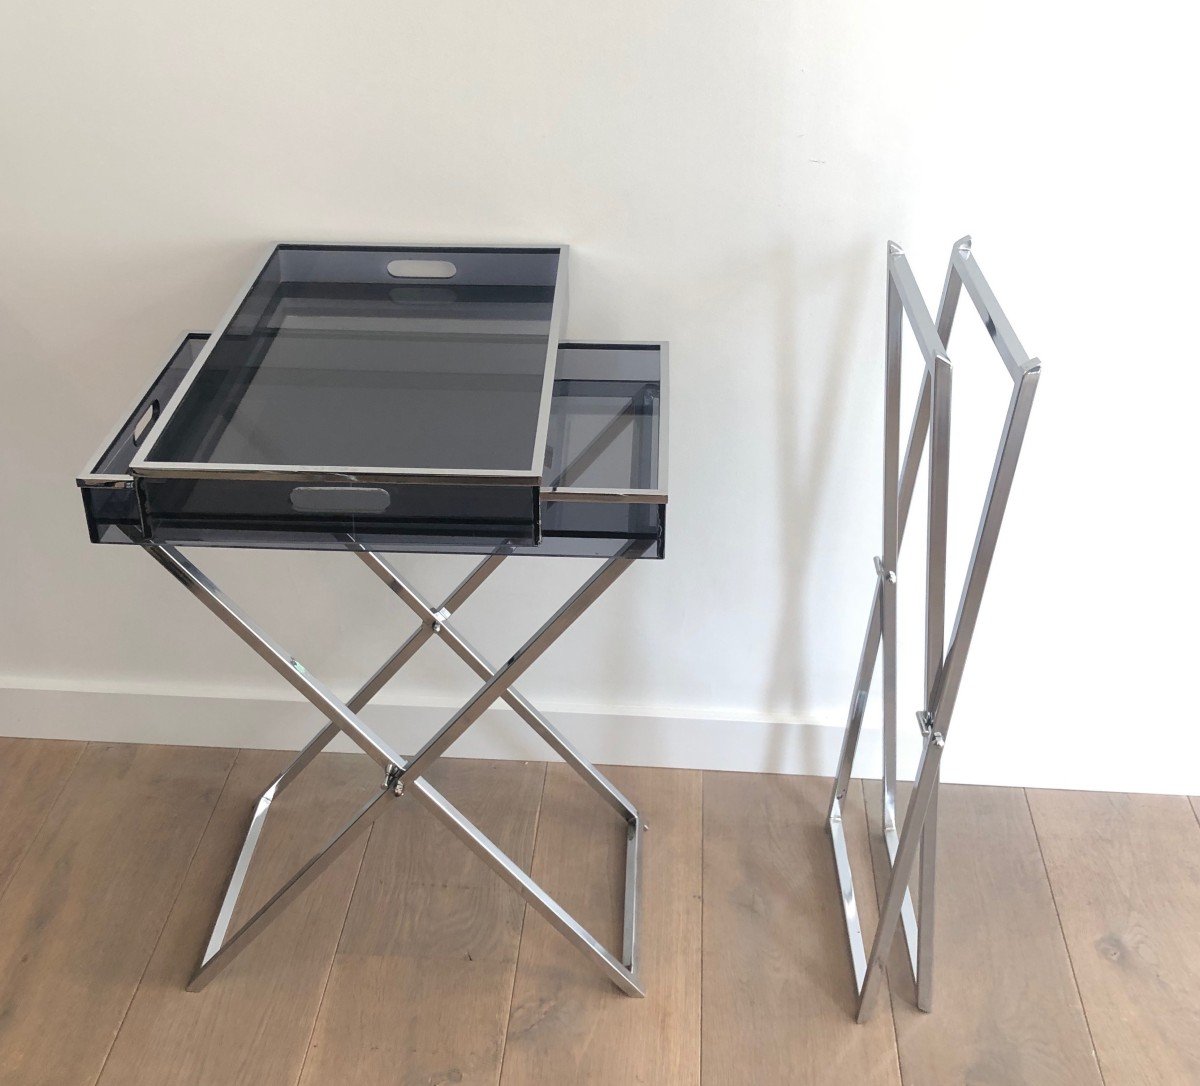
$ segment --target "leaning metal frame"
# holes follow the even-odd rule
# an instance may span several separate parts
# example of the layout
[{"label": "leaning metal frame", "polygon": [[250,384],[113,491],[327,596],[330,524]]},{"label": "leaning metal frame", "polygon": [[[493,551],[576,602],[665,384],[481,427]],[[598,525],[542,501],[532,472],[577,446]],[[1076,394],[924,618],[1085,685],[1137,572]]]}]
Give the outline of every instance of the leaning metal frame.
[{"label": "leaning metal frame", "polygon": [[[920,1010],[932,1008],[932,983],[938,781],[941,757],[1040,374],[1040,362],[1027,356],[972,255],[969,236],[954,244],[935,323],[921,296],[901,247],[889,242],[886,329],[883,554],[875,559],[876,586],[843,740],[828,816],[858,998],[857,1021],[869,1019],[897,926],[903,927]],[[962,288],[966,288],[1014,383],[949,644],[945,642],[946,556],[951,386],[952,369],[946,348]],[[928,432],[930,448],[926,572],[924,708],[916,714],[923,738],[920,758],[902,827],[896,818],[897,560]],[[843,810],[881,641],[883,646],[883,759],[882,824],[891,870],[869,956],[863,939],[843,821]],[[902,315],[908,320],[926,365],[903,462],[899,461]],[[919,851],[919,911],[914,911],[908,883]]]},{"label": "leaning metal frame", "polygon": [[[345,545],[417,615],[422,624],[345,703],[241,611],[213,582],[173,547],[146,542],[144,548],[295,689],[328,717],[328,722],[259,798],[208,943],[187,989],[198,992],[231,963],[238,954],[354,840],[399,799],[412,794],[598,967],[625,995],[644,996],[638,957],[643,837],[647,827],[630,801],[514,688],[515,681],[652,543],[635,541],[607,561],[506,663],[496,670],[446,621],[504,561],[509,549],[502,546],[477,565],[437,608],[430,604],[381,557],[348,537]],[[424,778],[429,768],[493,703],[502,699],[626,821],[626,854],[622,953],[620,961]],[[342,732],[385,770],[381,793],[362,806],[349,822],[230,936],[226,935],[272,802],[329,743]],[[447,644],[484,682],[474,695],[408,760],[399,756],[357,716],[421,646],[435,636]]]}]

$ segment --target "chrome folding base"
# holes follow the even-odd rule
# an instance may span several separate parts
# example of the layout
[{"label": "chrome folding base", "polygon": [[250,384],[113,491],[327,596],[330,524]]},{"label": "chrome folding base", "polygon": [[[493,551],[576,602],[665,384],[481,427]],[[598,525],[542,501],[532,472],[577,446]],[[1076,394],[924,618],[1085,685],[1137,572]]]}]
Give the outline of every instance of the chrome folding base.
[{"label": "chrome folding base", "polygon": [[[888,251],[883,531],[883,555],[875,559],[876,584],[827,817],[858,996],[858,1021],[869,1018],[897,927],[903,926],[919,1009],[931,1010],[936,866],[937,796],[941,758],[1040,373],[1040,362],[1027,356],[972,255],[969,237],[953,246],[936,322],[924,303],[902,250],[890,243]],[[946,347],[963,287],[979,313],[1014,382],[951,637],[945,641],[946,565],[950,416],[951,367]],[[926,575],[924,708],[916,714],[922,737],[921,755],[903,823],[897,820],[897,562],[927,436],[930,444]],[[843,822],[843,808],[862,728],[869,691],[881,644],[883,649],[883,732],[882,833],[891,874],[882,899],[875,937],[868,953],[863,936]],[[900,459],[900,380],[902,317],[907,317],[926,365],[903,463]],[[918,854],[920,858],[918,908],[914,909],[909,887]]]},{"label": "chrome folding base", "polygon": [[[418,616],[422,625],[389,657],[350,700],[345,703],[237,608],[214,583],[173,547],[144,543],[148,552],[312,704],[328,716],[328,722],[259,798],[207,945],[188,988],[198,992],[235,959],[331,862],[395,803],[414,796],[628,995],[643,996],[638,952],[644,824],[631,802],[513,687],[517,679],[640,555],[646,546],[636,542],[608,561],[500,668],[495,669],[446,621],[504,561],[503,549],[484,559],[437,608],[429,604],[382,558],[348,538],[346,546]],[[502,699],[625,820],[627,837],[622,951],[619,959],[600,943],[424,778],[429,768],[493,703]],[[344,734],[379,765],[385,776],[380,794],[369,801],[255,913],[231,934],[227,933],[271,804],[338,734]],[[475,694],[408,760],[395,753],[357,715],[425,643],[435,637],[446,643],[484,682]]]}]

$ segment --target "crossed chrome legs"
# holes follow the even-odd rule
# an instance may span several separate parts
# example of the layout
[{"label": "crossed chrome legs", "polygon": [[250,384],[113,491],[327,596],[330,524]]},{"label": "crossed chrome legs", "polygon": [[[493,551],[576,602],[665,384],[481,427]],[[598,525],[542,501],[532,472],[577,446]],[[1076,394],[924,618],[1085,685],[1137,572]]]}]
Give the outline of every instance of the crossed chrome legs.
[{"label": "crossed chrome legs", "polygon": [[[972,255],[969,237],[953,247],[936,323],[925,306],[902,250],[893,244],[888,249],[883,531],[883,555],[875,559],[876,586],[827,816],[858,996],[858,1021],[870,1016],[897,926],[903,927],[920,1010],[931,1010],[936,867],[937,793],[942,753],[1040,373],[1040,363],[1026,355]],[[946,348],[960,295],[964,287],[984,322],[1014,383],[951,636],[945,641],[946,563],[951,373]],[[927,434],[929,441],[925,630],[925,707],[916,714],[922,737],[921,755],[903,823],[896,815],[897,637],[896,569]],[[881,903],[875,938],[868,954],[857,908],[842,813],[861,732],[870,686],[882,644],[883,656],[883,736],[882,830],[891,872]],[[926,366],[904,458],[899,460],[901,318],[908,318]],[[919,854],[919,909],[914,910],[909,884]]]},{"label": "crossed chrome legs", "polygon": [[[213,979],[309,884],[396,800],[411,794],[419,800],[627,994],[642,997],[638,952],[641,864],[645,826],[633,805],[513,688],[516,680],[637,558],[646,545],[636,542],[608,561],[502,666],[495,670],[446,621],[505,559],[501,551],[483,560],[435,610],[380,557],[350,540],[346,545],[418,615],[422,624],[346,704],[237,608],[203,573],[172,547],[146,544],[147,551],[299,692],[330,719],[260,797],[199,966],[187,988],[197,992]],[[435,760],[494,703],[502,698],[625,819],[627,837],[622,955],[619,961],[423,777]],[[385,771],[384,788],[352,817],[324,848],[307,861],[257,912],[229,936],[230,923],[272,802],[337,734],[345,734]],[[446,642],[485,683],[411,759],[403,759],[357,717],[359,713],[426,641],[436,637]]]}]

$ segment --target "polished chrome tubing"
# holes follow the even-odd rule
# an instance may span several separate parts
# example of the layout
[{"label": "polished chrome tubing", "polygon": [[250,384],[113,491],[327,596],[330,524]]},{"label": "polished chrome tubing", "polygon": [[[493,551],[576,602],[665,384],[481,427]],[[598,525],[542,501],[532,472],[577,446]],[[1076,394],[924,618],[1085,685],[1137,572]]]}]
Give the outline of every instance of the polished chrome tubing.
[{"label": "polished chrome tubing", "polygon": [[897,770],[897,662],[896,657],[897,591],[896,587],[899,541],[898,503],[902,322],[904,310],[903,300],[893,269],[893,259],[899,247],[889,246],[888,276],[887,285],[883,474],[883,530],[881,546],[881,633],[883,645],[883,757],[881,818],[884,834],[895,828],[895,786]]},{"label": "polished chrome tubing", "polygon": [[965,288],[1013,380],[1017,381],[1035,364],[1026,352],[973,256],[970,237],[965,237],[955,244],[951,260],[951,269],[961,285]]},{"label": "polished chrome tubing", "polygon": [[[441,611],[436,611],[381,555],[356,547],[353,551],[373,573],[411,609],[433,635],[439,638],[485,682],[494,678],[495,668],[448,623]],[[499,697],[527,724],[611,806],[628,821],[636,820],[637,812],[632,803],[546,719],[511,685]]]},{"label": "polished chrome tubing", "polygon": [[1010,401],[1001,441],[985,501],[951,639],[933,693],[931,717],[894,864],[893,873],[883,905],[860,996],[858,1021],[865,1021],[871,1014],[873,999],[888,953],[921,834],[937,784],[942,754],[993,556],[1040,374],[1040,365],[1034,361],[1016,382]]},{"label": "polished chrome tubing", "polygon": [[[259,935],[265,930],[269,923],[333,862],[363,832],[383,814],[390,792],[384,790],[370,800],[343,828],[330,842],[311,858],[292,876],[230,938],[213,949],[211,942],[202,962],[186,987],[193,992],[201,990],[225,969]],[[226,927],[232,914],[232,905],[224,921]]]},{"label": "polished chrome tubing", "polygon": [[634,966],[621,963],[577,921],[526,873],[450,804],[428,787],[424,780],[416,780],[414,787],[436,816],[517,891],[561,934],[574,946],[591,958],[617,987],[627,995],[641,997],[646,994]]},{"label": "polished chrome tubing", "polygon": [[[228,929],[253,858],[270,805],[311,762],[343,729],[332,720],[314,736],[263,793],[258,800],[245,838],[225,892],[209,941],[192,982],[193,990],[207,982],[216,973],[206,968],[225,943]],[[347,708],[357,715],[381,691],[434,633],[429,625],[421,625],[363,685],[347,703]],[[505,555],[493,554],[477,565],[446,599],[439,611],[448,614],[462,605],[498,567]]]},{"label": "polished chrome tubing", "polygon": [[382,739],[369,728],[322,682],[248,617],[204,574],[174,547],[149,543],[144,546],[149,554],[165,568],[274,670],[309,701],[324,712],[364,752],[384,768],[396,762],[396,756]]},{"label": "polished chrome tubing", "polygon": [[[973,258],[970,238],[962,238],[953,247],[935,323],[925,307],[901,248],[888,245],[888,271],[885,402],[883,554],[876,561],[876,584],[828,812],[828,818],[862,1022],[868,1017],[897,926],[904,929],[920,1009],[931,1009],[936,889],[937,795],[942,750],[1040,373],[1040,364],[1026,354]],[[960,295],[965,287],[1015,382],[951,638],[945,641],[948,484],[952,369],[946,351]],[[898,557],[927,435],[930,448],[926,568],[924,709],[917,715],[924,735],[921,758],[902,828],[896,820],[896,572]],[[864,946],[842,816],[872,678],[881,646],[883,657],[883,833],[892,870],[870,954]],[[903,463],[899,458],[899,387],[902,319],[908,318],[926,364]],[[908,883],[919,855],[920,913],[914,912]]]},{"label": "polished chrome tubing", "polygon": [[[197,992],[218,975],[314,880],[387,809],[386,799],[413,794],[423,803],[575,946],[589,956],[625,994],[643,996],[638,961],[644,823],[615,787],[601,788],[592,777],[605,781],[580,755],[584,775],[626,818],[627,845],[622,960],[617,959],[413,768],[417,759],[405,760],[390,750],[355,715],[429,638],[444,631],[444,619],[467,599],[499,565],[505,555],[496,553],[478,565],[435,613],[424,604],[428,619],[345,705],[332,692],[250,620],[206,576],[173,548],[147,544],[144,548],[258,654],[331,719],[259,798],[200,965],[187,988]],[[340,730],[387,768],[385,787],[270,897],[232,936],[226,936],[272,801]],[[472,655],[474,669],[489,673],[483,687],[425,747],[427,767],[444,751],[452,727],[456,737],[480,715],[487,696],[499,697],[649,545],[638,541],[610,560],[496,673],[455,634],[447,639]],[[557,737],[568,752],[575,753],[563,737]]]},{"label": "polished chrome tubing", "polygon": [[583,613],[651,544],[647,541],[637,541],[627,545],[620,553],[607,561],[508,661],[495,671],[470,700],[461,708],[422,747],[405,766],[400,776],[401,783],[420,777],[433,762],[487,710]]},{"label": "polished chrome tubing", "polygon": [[622,962],[636,984],[640,985],[640,967],[639,950],[642,921],[642,889],[645,823],[640,817],[626,825],[626,861],[622,935]]}]

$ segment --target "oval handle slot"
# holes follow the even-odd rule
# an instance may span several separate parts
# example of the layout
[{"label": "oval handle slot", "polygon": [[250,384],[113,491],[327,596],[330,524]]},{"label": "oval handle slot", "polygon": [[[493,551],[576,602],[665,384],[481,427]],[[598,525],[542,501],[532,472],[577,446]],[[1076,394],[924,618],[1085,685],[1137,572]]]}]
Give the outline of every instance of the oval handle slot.
[{"label": "oval handle slot", "polygon": [[383,488],[299,486],[291,491],[290,500],[294,509],[300,512],[353,514],[381,513],[390,506],[391,495]]},{"label": "oval handle slot", "polygon": [[135,424],[131,436],[132,443],[135,447],[139,445],[160,414],[160,404],[156,398],[149,405]]},{"label": "oval handle slot", "polygon": [[457,272],[457,268],[452,262],[440,260],[394,259],[388,263],[386,267],[389,274],[395,278],[410,279],[451,279]]}]

